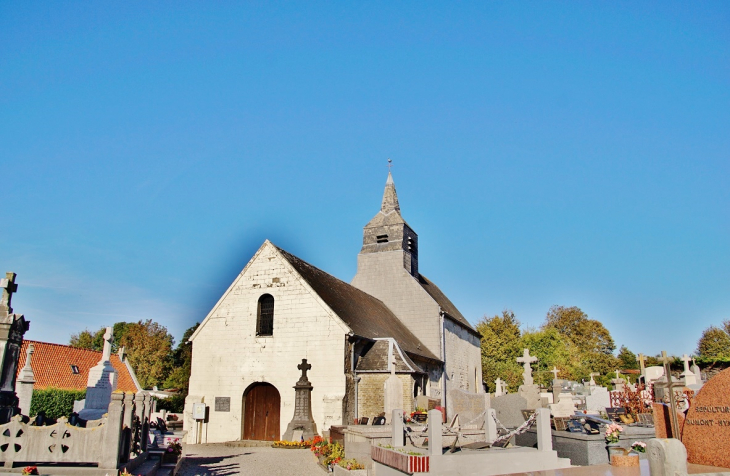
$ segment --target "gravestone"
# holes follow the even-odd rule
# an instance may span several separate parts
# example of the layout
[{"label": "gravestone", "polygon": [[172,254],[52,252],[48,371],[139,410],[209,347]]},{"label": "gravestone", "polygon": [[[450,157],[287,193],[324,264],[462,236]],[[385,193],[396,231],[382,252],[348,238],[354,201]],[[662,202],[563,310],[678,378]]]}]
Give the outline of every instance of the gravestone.
[{"label": "gravestone", "polygon": [[503,395],[507,392],[504,391],[503,384],[504,382],[498,377],[495,381],[495,397],[498,397]]},{"label": "gravestone", "polygon": [[111,396],[116,388],[118,375],[111,363],[111,341],[113,336],[111,327],[107,327],[104,336],[103,356],[97,365],[90,369],[87,384],[87,388],[84,409],[79,412],[79,417],[85,420],[95,420],[101,418],[107,411],[111,400]]},{"label": "gravestone", "polygon": [[459,424],[462,429],[466,429],[483,428],[486,411],[490,405],[490,399],[489,394],[484,393],[480,394],[474,393],[459,389],[453,389],[448,391],[447,397],[448,405],[448,415],[459,415]]},{"label": "gravestone", "polygon": [[30,343],[27,348],[26,353],[26,360],[23,368],[20,372],[17,379],[16,388],[19,401],[19,407],[22,414],[29,415],[30,407],[32,398],[33,388],[36,381],[31,365],[32,356],[34,352],[34,344]]},{"label": "gravestone", "polygon": [[690,364],[689,366],[690,358],[685,353],[682,359],[684,363],[684,371],[681,375],[684,381],[685,386],[689,387],[697,383],[695,374],[690,370]]},{"label": "gravestone", "polygon": [[610,407],[610,394],[607,388],[598,386],[590,387],[590,393],[585,396],[586,404],[586,410],[590,412],[597,412],[604,411],[606,407]]},{"label": "gravestone", "polygon": [[572,394],[568,393],[563,393],[558,396],[560,397],[558,403],[550,405],[550,410],[554,418],[555,417],[568,417],[575,414],[576,407],[572,397]]},{"label": "gravestone", "polygon": [[495,410],[497,419],[507,428],[515,428],[526,422],[521,411],[527,408],[527,403],[525,399],[518,394],[508,394],[492,399],[490,403],[493,409]]},{"label": "gravestone", "polygon": [[396,362],[394,357],[392,354],[392,347],[391,349],[390,368],[391,374],[385,382],[384,385],[384,411],[389,418],[393,410],[404,408],[403,395],[403,385],[400,379],[396,375]]},{"label": "gravestone", "polygon": [[2,293],[0,300],[0,425],[9,422],[11,417],[20,413],[19,401],[15,391],[16,375],[19,357],[24,334],[28,331],[30,322],[25,320],[22,314],[14,314],[11,306],[12,296],[19,286],[15,282],[16,274],[8,271],[5,278],[0,279],[0,286]]},{"label": "gravestone", "polygon": [[682,434],[683,443],[687,449],[688,462],[698,464],[711,465],[726,468],[730,467],[730,412],[730,369],[725,369],[704,384],[701,390],[697,393],[687,414]]},{"label": "gravestone", "polygon": [[624,391],[624,387],[626,383],[626,380],[620,377],[620,371],[616,369],[615,374],[616,372],[616,378],[611,380],[611,382],[614,386],[614,390],[617,391]]},{"label": "gravestone", "polygon": [[534,381],[532,375],[532,369],[530,364],[539,361],[536,357],[529,355],[529,349],[524,349],[523,356],[516,359],[517,363],[522,363],[524,368],[523,375],[523,383],[518,390],[518,394],[527,401],[524,409],[529,409],[534,410],[541,407],[540,391],[538,386],[534,384]]},{"label": "gravestone", "polygon": [[664,368],[660,366],[645,367],[645,373],[646,383],[650,383],[664,376]]},{"label": "gravestone", "polygon": [[[283,440],[290,441],[309,440],[318,434],[316,426],[312,416],[311,401],[311,394],[313,387],[307,377],[307,371],[313,367],[307,363],[307,359],[302,359],[302,362],[297,367],[302,373],[299,379],[294,386],[295,392],[295,404],[294,415],[283,436]],[[295,432],[298,439],[295,440]]]}]

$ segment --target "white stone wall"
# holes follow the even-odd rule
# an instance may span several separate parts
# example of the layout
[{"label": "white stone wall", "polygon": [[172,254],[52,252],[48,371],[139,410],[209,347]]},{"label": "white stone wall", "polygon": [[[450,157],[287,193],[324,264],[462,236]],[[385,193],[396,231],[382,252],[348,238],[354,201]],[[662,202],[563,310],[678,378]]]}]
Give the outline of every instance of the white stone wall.
[{"label": "white stone wall", "polygon": [[[312,392],[312,413],[320,433],[333,424],[342,424],[342,400],[345,394],[344,352],[346,335],[349,329],[321,300],[267,240],[215,306],[192,338],[193,351],[189,402],[201,397],[210,408],[209,421],[201,433],[201,442],[219,442],[240,440],[242,427],[242,407],[244,391],[254,382],[267,382],[276,387],[281,397],[280,420],[280,438],[294,413],[294,386],[300,375],[297,366],[305,357],[313,367],[307,374],[314,388]],[[275,298],[273,337],[256,337],[257,302],[260,296],[267,293]],[[215,412],[214,407],[215,397],[230,397],[230,412]],[[185,415],[186,429],[190,430],[192,421]]]},{"label": "white stone wall", "polygon": [[450,319],[444,317],[444,335],[446,354],[445,358],[446,386],[447,390],[457,388],[476,393],[483,393],[481,362],[480,340],[472,333],[468,331]]},{"label": "white stone wall", "polygon": [[439,307],[437,303],[403,267],[404,251],[389,251],[391,252],[364,253],[358,254],[358,271],[351,284],[360,289],[383,301],[435,356],[440,357],[441,353]]}]

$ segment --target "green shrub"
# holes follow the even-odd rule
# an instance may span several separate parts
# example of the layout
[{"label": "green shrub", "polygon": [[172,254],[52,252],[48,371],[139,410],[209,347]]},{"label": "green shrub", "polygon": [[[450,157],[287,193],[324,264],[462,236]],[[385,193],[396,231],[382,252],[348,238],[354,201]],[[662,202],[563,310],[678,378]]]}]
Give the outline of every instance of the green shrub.
[{"label": "green shrub", "polygon": [[186,396],[182,394],[177,394],[169,397],[165,399],[157,399],[157,411],[164,410],[173,413],[183,413],[184,409],[185,399]]},{"label": "green shrub", "polygon": [[69,417],[73,411],[73,404],[75,400],[81,400],[85,398],[86,390],[65,390],[54,388],[48,388],[46,389],[34,389],[29,414],[30,418],[36,416],[40,411],[44,411],[47,418],[55,420],[63,416]]}]

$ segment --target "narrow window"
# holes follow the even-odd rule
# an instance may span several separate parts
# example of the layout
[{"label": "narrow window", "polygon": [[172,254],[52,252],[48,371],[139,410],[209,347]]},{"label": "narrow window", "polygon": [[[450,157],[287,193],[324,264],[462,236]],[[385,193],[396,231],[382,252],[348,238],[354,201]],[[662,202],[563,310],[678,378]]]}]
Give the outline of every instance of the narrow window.
[{"label": "narrow window", "polygon": [[258,302],[257,323],[257,336],[273,336],[274,298],[270,294],[265,294],[260,297]]},{"label": "narrow window", "polygon": [[377,235],[377,243],[387,243],[388,241],[388,235],[386,234],[382,235]]}]

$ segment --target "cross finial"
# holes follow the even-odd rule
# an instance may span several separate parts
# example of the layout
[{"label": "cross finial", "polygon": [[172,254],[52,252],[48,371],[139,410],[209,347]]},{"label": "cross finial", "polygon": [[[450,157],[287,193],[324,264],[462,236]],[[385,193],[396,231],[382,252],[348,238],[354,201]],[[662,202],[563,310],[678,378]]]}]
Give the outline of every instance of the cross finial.
[{"label": "cross finial", "polygon": [[684,354],[682,359],[684,363],[684,371],[686,372],[690,372],[690,367],[689,369],[690,363],[690,357],[686,354]]},{"label": "cross finial", "polygon": [[593,372],[589,374],[589,375],[591,379],[590,381],[590,385],[595,386],[596,384],[594,377],[596,377],[600,375],[600,373],[594,372]]},{"label": "cross finial", "polygon": [[517,358],[516,361],[523,364],[524,371],[523,374],[523,383],[526,385],[532,385],[534,382],[532,376],[532,369],[530,364],[539,360],[537,358],[529,355],[529,349],[525,348],[522,357]]},{"label": "cross finial", "polygon": [[389,173],[390,173],[392,165],[392,160],[389,158],[387,159],[388,163]]},{"label": "cross finial", "polygon": [[302,374],[300,377],[299,381],[308,381],[307,376],[307,371],[311,369],[312,368],[311,364],[307,364],[307,359],[302,359],[302,363],[297,366],[297,367],[301,372],[302,370]]},{"label": "cross finial", "polygon": [[111,343],[113,335],[112,331],[112,327],[106,327],[106,331],[103,336],[104,340],[103,349],[103,353],[102,362],[106,362],[110,360],[111,352]]},{"label": "cross finial", "polygon": [[662,357],[660,360],[665,364],[669,364],[672,360],[670,357],[669,358],[666,351],[662,351],[661,353]]},{"label": "cross finial", "polygon": [[620,371],[618,370],[615,371],[616,375],[616,379],[620,379]]},{"label": "cross finial", "polygon": [[554,366],[554,367],[551,371],[554,375],[554,379],[557,380],[557,376],[560,371]]},{"label": "cross finial", "polygon": [[7,272],[5,278],[0,279],[0,288],[2,288],[2,296],[0,299],[0,310],[7,310],[8,314],[12,312],[11,302],[13,293],[17,291],[18,286],[15,282],[16,274],[12,272]]}]

